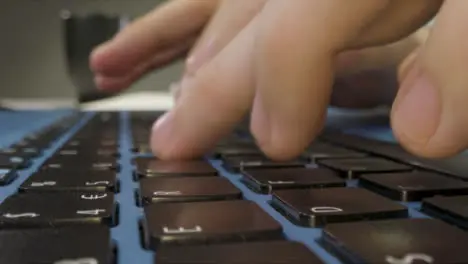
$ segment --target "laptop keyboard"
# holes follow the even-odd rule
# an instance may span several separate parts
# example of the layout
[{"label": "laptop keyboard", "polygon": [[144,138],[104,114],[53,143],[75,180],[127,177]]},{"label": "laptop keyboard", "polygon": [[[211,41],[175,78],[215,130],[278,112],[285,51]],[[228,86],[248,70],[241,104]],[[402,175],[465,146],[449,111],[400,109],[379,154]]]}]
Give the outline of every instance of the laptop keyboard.
[{"label": "laptop keyboard", "polygon": [[291,161],[275,162],[262,155],[244,127],[240,127],[203,158],[190,161],[162,161],[152,156],[148,142],[151,125],[161,113],[153,112],[58,113],[54,112],[1,112],[0,119],[2,123],[0,145],[0,263],[17,264],[43,263],[58,264],[119,264],[123,263],[160,264],[291,264],[339,264],[344,263],[399,264],[468,263],[468,182],[468,162],[461,156],[446,160],[427,160],[413,156],[394,144],[327,130],[299,157]]}]

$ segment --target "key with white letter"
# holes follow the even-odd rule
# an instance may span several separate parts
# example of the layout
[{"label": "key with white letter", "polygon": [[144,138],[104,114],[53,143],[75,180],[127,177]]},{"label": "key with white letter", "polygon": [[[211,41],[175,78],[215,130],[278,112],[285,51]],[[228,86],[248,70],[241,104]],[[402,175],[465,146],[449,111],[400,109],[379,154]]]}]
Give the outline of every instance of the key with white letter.
[{"label": "key with white letter", "polygon": [[69,170],[63,171],[58,169],[56,170],[42,170],[35,173],[20,186],[20,190],[26,192],[42,192],[51,191],[55,192],[59,191],[68,192],[72,191],[115,192],[118,190],[118,184],[116,172],[110,170],[108,171],[95,171],[91,170],[84,172],[80,170],[75,171]]},{"label": "key with white letter", "polygon": [[145,206],[144,237],[144,241],[150,243],[145,246],[156,251],[160,244],[164,244],[171,245],[171,243],[177,244],[220,243],[224,241],[235,242],[248,242],[252,240],[271,239],[281,239],[283,233],[281,225],[259,207],[256,203],[246,200],[229,200],[225,201],[191,202],[165,203],[156,203]]},{"label": "key with white letter", "polygon": [[160,177],[144,178],[140,179],[140,193],[143,204],[157,203],[162,202],[185,202],[210,201],[234,199],[240,199],[242,194],[240,190],[233,185],[230,181],[224,178],[208,176],[204,177],[200,176],[198,177]]},{"label": "key with white letter", "polygon": [[21,226],[46,227],[51,225],[58,226],[80,224],[88,224],[93,225],[100,224],[112,226],[115,222],[116,207],[114,203],[114,197],[112,193],[86,193],[72,192],[68,193],[54,192],[48,192],[40,193],[33,192],[29,193],[18,193],[7,198],[0,206],[0,228],[13,228]]}]

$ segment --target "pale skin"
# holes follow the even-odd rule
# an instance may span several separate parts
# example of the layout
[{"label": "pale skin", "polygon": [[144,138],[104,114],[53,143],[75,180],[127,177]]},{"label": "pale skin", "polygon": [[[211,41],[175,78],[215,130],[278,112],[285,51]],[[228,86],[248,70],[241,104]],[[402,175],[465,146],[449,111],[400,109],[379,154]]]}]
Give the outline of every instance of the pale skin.
[{"label": "pale skin", "polygon": [[[468,14],[468,1],[464,0],[203,0],[172,0],[156,8],[130,25],[112,39],[97,48],[91,56],[91,67],[95,73],[97,86],[102,89],[115,90],[126,89],[146,74],[186,55],[186,68],[181,80],[172,87],[176,92],[176,106],[154,124],[151,140],[153,152],[162,159],[188,159],[197,157],[210,149],[236,125],[248,113],[251,118],[251,131],[261,149],[272,159],[284,160],[296,157],[311,143],[323,127],[326,110],[330,104],[347,107],[373,107],[380,104],[391,104],[391,126],[403,148],[419,156],[434,158],[451,156],[465,149],[468,143],[468,112],[466,107],[468,96]],[[424,27],[435,15],[436,19],[430,32]]]}]

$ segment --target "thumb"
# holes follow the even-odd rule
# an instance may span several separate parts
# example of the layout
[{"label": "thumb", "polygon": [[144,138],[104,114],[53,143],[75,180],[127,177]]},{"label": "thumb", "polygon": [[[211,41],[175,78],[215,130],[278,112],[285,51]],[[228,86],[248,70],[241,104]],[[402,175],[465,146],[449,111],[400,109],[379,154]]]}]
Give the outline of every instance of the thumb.
[{"label": "thumb", "polygon": [[460,43],[467,43],[468,18],[464,12],[468,7],[468,1],[446,1],[427,41],[402,70],[403,80],[392,110],[392,127],[397,138],[407,150],[417,155],[432,158],[440,158],[454,155],[465,149],[468,144],[468,114],[466,101],[468,97],[468,77],[466,73],[468,53],[466,46]]}]

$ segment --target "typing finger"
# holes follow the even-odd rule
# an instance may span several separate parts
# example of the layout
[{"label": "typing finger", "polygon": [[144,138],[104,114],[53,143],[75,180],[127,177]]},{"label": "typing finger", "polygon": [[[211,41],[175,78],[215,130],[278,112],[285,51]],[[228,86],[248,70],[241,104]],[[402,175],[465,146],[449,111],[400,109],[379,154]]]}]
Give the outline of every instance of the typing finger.
[{"label": "typing finger", "polygon": [[119,91],[127,88],[140,78],[156,69],[166,66],[174,61],[183,57],[187,54],[188,50],[193,46],[194,40],[195,39],[191,39],[182,43],[166,49],[159,52],[151,59],[141,64],[134,69],[128,74],[123,76],[115,76],[97,75],[95,78],[95,82],[97,86],[101,89],[111,91]]},{"label": "typing finger", "polygon": [[[262,13],[262,22],[256,46],[256,82],[257,92],[255,98],[251,122],[252,130],[262,149],[268,156],[274,159],[283,160],[293,158],[302,152],[306,146],[310,143],[321,129],[329,102],[334,73],[334,63],[336,54],[345,46],[356,33],[361,31],[363,27],[385,8],[386,1],[365,0],[349,2],[345,1],[281,1],[269,1]],[[319,10],[314,15],[310,15],[310,10]]]},{"label": "typing finger", "polygon": [[130,74],[135,68],[144,63],[151,58],[157,53],[166,48],[185,41],[190,37],[200,32],[213,13],[217,5],[217,0],[177,0],[168,2],[132,23],[125,28],[111,40],[103,44],[95,49],[91,57],[91,67],[96,74],[119,77]]},{"label": "typing finger", "polygon": [[195,73],[200,67],[212,58],[230,42],[253,18],[261,9],[266,1],[267,0],[256,0],[242,1],[222,0],[216,13],[212,18],[195,47],[191,52],[186,62],[186,74],[190,75]]},{"label": "typing finger", "polygon": [[396,136],[408,150],[418,155],[430,157],[444,157],[458,153],[468,146],[468,112],[466,108],[466,101],[468,97],[468,78],[466,71],[468,64],[468,50],[465,45],[468,41],[468,17],[466,13],[468,2],[461,0],[446,1],[437,18],[426,43],[419,51],[403,81],[398,95],[393,106],[392,117],[392,124]]},{"label": "typing finger", "polygon": [[252,60],[257,22],[255,18],[220,52],[211,60],[200,68],[194,76],[183,79],[180,84],[183,91],[173,109],[156,121],[152,131],[151,144],[154,154],[161,159],[188,159],[200,156],[213,147],[219,139],[228,134],[232,129],[245,115],[251,106],[253,95],[253,77]]}]

